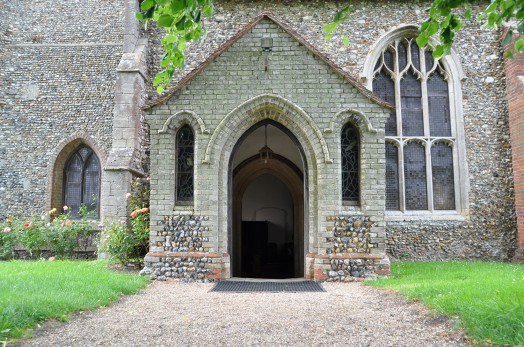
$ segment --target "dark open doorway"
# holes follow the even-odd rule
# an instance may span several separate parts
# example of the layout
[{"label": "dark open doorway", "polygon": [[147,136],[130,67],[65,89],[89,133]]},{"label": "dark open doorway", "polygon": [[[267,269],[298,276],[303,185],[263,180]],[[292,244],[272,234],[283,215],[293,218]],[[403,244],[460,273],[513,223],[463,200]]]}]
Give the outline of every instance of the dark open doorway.
[{"label": "dark open doorway", "polygon": [[293,199],[285,184],[276,177],[270,174],[264,174],[259,176],[249,184],[242,197],[242,218],[240,232],[241,245],[242,277],[261,278],[289,278],[294,277],[294,240],[295,236]]},{"label": "dark open doorway", "polygon": [[[250,129],[239,141],[236,148],[246,145],[242,150],[233,152],[233,156],[239,156],[241,160],[232,160],[233,171],[231,179],[232,193],[231,211],[232,215],[232,227],[230,247],[230,253],[232,257],[232,277],[269,278],[283,278],[304,277],[304,179],[301,149],[296,144],[295,139],[278,124],[270,121],[265,121]],[[263,142],[257,144],[257,136],[263,132]],[[244,159],[249,151],[257,153]]]}]

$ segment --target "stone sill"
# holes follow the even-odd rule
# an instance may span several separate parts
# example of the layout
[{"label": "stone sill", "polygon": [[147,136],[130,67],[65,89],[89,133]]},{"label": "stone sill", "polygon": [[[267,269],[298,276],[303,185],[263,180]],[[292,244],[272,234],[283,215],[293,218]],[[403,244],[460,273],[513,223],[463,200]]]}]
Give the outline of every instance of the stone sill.
[{"label": "stone sill", "polygon": [[230,256],[226,253],[208,252],[150,252],[146,254],[145,258],[150,257],[183,257],[202,258],[206,257],[207,258],[217,258],[228,257]]},{"label": "stone sill", "polygon": [[358,253],[346,253],[326,254],[309,253],[305,256],[308,258],[323,259],[382,259],[386,258],[386,254],[380,254]]},{"label": "stone sill", "polygon": [[439,212],[419,211],[400,212],[396,211],[386,211],[385,216],[385,222],[402,221],[443,221],[465,221],[468,219],[466,216],[455,211],[443,211]]}]

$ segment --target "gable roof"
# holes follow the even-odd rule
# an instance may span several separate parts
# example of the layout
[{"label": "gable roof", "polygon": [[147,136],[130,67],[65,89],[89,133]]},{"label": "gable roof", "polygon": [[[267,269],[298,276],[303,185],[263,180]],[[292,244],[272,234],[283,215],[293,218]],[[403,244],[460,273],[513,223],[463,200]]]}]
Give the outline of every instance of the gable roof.
[{"label": "gable roof", "polygon": [[242,29],[229,39],[198,66],[184,77],[173,87],[168,90],[161,96],[143,106],[142,109],[146,110],[165,102],[173,96],[199,74],[209,65],[227,50],[236,42],[263,20],[268,19],[276,24],[292,37],[305,47],[309,51],[327,64],[345,80],[354,87],[362,94],[372,101],[389,109],[394,109],[393,105],[385,101],[372,92],[368,90],[365,86],[322,53],[289,26],[281,21],[270,11],[264,11],[250,22]]}]

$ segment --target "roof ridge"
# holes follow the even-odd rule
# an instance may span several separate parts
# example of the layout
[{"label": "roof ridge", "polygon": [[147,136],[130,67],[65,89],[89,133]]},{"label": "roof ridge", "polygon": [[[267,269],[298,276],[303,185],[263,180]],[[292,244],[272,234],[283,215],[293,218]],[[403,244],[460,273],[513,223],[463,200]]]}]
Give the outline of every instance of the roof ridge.
[{"label": "roof ridge", "polygon": [[338,74],[369,99],[377,103],[388,108],[393,108],[393,105],[385,101],[369,90],[353,76],[346,72],[339,66],[331,60],[307,41],[297,32],[287,24],[278,19],[272,11],[268,10],[264,10],[224,43],[207,58],[195,68],[182,78],[176,85],[172,87],[159,97],[143,106],[142,109],[146,110],[163,103],[169,99],[214,61],[237,41],[265,18],[269,19],[282,28],[284,31],[295,39],[313,54],[322,60],[338,73]]}]

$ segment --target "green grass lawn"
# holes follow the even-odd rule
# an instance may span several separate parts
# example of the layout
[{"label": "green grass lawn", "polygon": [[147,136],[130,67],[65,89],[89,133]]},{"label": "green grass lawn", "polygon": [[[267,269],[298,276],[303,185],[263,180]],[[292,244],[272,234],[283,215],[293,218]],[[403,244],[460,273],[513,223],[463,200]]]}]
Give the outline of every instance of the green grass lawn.
[{"label": "green grass lawn", "polygon": [[409,298],[421,300],[428,307],[439,313],[458,318],[461,326],[476,343],[490,342],[496,345],[524,346],[524,265],[503,263],[473,262],[406,262],[392,263],[393,278],[367,282],[370,286],[389,288],[406,294]]},{"label": "green grass lawn", "polygon": [[10,261],[0,263],[0,345],[8,339],[21,337],[26,329],[33,327],[38,323],[50,318],[67,320],[69,314],[75,311],[92,309],[107,305],[118,298],[123,294],[135,293],[149,282],[148,278],[127,274],[114,272],[107,269],[107,261]]}]

